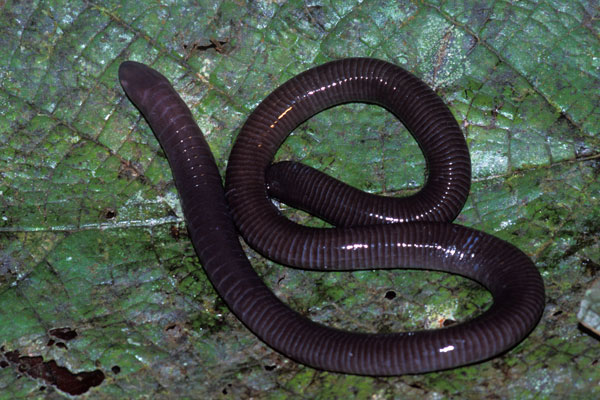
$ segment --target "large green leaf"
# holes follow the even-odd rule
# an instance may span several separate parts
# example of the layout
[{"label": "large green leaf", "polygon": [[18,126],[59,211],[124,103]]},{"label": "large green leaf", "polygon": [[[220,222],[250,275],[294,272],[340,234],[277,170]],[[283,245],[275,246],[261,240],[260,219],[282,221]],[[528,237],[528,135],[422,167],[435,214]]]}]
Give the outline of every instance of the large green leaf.
[{"label": "large green leaf", "polygon": [[[0,391],[9,398],[62,395],[47,375],[34,379],[35,371],[23,369],[27,361],[48,370],[53,362],[63,368],[66,385],[75,373],[99,371],[106,378],[88,392],[97,397],[283,398],[288,397],[319,398],[589,398],[598,397],[600,346],[596,338],[578,327],[576,316],[581,297],[600,269],[600,185],[598,180],[600,152],[600,8],[597,1],[422,1],[173,1],[41,1],[3,2],[0,24],[0,190],[2,202],[0,237]],[[471,196],[458,222],[504,238],[531,255],[545,279],[548,307],[539,325],[522,344],[500,357],[481,364],[438,373],[381,379],[325,373],[295,363],[267,348],[230,313],[208,282],[190,244],[166,159],[146,123],[124,95],[117,81],[117,65],[127,58],[147,63],[167,75],[192,109],[223,171],[230,147],[246,116],[271,90],[298,73],[321,62],[347,56],[373,56],[402,65],[430,84],[447,102],[465,132],[472,155],[474,179]],[[314,274],[273,265],[249,251],[252,263],[279,297],[315,320],[350,330],[389,331],[437,327],[446,320],[463,320],[481,312],[490,296],[471,282],[444,274],[402,271]],[[349,105],[324,112],[298,128],[283,146],[279,157],[298,159],[371,192],[402,196],[423,182],[424,161],[413,139],[387,112],[375,106]],[[296,213],[293,217],[315,224],[310,218]],[[61,332],[77,332],[74,339]]]}]

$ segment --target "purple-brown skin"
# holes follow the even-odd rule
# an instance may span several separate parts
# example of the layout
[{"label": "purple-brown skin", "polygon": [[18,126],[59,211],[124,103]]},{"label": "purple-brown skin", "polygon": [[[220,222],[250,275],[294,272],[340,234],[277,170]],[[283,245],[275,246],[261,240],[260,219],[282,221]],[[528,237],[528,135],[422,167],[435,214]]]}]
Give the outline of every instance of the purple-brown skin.
[{"label": "purple-brown skin", "polygon": [[[542,278],[531,260],[517,248],[504,241],[479,231],[451,223],[461,210],[469,191],[471,174],[469,153],[460,128],[444,103],[427,85],[402,68],[383,61],[365,58],[350,58],[331,62],[311,69],[291,79],[268,96],[248,118],[233,147],[227,168],[225,192],[211,152],[189,110],[165,77],[145,65],[128,61],[120,65],[119,78],[125,91],[147,120],[167,155],[179,193],[190,236],[204,268],[214,287],[238,318],[265,343],[290,358],[314,368],[352,374],[386,376],[442,370],[486,360],[513,347],[535,327],[544,309],[544,288]],[[385,334],[350,333],[315,323],[292,310],[271,292],[252,268],[239,243],[238,231],[252,247],[277,262],[295,267],[316,270],[343,270],[409,268],[445,271],[467,277],[480,283],[492,293],[494,304],[485,312],[472,320],[441,329]],[[297,125],[324,109],[346,102],[367,102],[381,105],[398,117],[411,132],[423,150],[428,165],[428,176],[424,188],[413,197],[394,199],[365,194],[296,162],[270,165],[277,148]],[[336,228],[311,228],[300,226],[283,217],[270,200],[270,194],[332,222]]]}]

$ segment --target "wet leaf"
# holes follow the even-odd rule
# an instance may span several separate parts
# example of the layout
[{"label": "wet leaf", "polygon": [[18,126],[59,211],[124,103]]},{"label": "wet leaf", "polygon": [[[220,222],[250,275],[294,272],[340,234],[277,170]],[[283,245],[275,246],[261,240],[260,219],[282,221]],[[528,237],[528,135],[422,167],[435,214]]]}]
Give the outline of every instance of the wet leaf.
[{"label": "wet leaf", "polygon": [[[600,136],[600,9],[596,1],[480,2],[474,1],[199,1],[171,2],[10,1],[3,3],[0,26],[0,190],[3,207],[0,222],[0,344],[2,352],[37,357],[72,374],[100,370],[107,378],[89,391],[96,397],[305,398],[527,398],[598,397],[600,347],[596,338],[578,329],[576,314],[586,289],[598,275],[600,216]],[[381,379],[319,372],[287,360],[258,341],[228,310],[208,282],[189,242],[167,161],[147,124],[125,97],[116,77],[119,63],[129,58],[149,64],[169,77],[192,110],[223,172],[232,143],[246,116],[269,92],[297,73],[328,60],[350,56],[374,56],[401,65],[428,82],[447,103],[464,130],[471,152],[474,172],[472,193],[458,222],[504,238],[531,255],[545,279],[548,305],[541,323],[525,341],[503,356],[478,365],[437,373]],[[489,294],[470,281],[437,273],[400,271],[323,274],[288,269],[269,263],[249,251],[252,263],[279,297],[315,320],[345,329],[382,332],[429,328],[466,319],[481,312],[490,301]],[[379,107],[353,104],[325,111],[299,127],[281,148],[278,158],[299,160],[376,194],[401,195],[415,191],[424,180],[424,161],[416,144],[399,122]],[[16,398],[46,396],[60,389],[24,373],[0,357],[0,390]],[[69,326],[78,335],[59,347],[52,332]],[[293,217],[317,225],[303,213]]]}]

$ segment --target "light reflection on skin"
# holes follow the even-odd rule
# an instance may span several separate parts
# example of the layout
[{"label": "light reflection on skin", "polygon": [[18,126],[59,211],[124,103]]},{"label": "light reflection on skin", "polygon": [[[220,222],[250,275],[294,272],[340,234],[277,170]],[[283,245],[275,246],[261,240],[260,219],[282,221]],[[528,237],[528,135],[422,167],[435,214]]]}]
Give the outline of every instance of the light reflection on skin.
[{"label": "light reflection on skin", "polygon": [[441,353],[444,353],[455,350],[455,347],[453,345],[449,345],[439,349],[440,354]]},{"label": "light reflection on skin", "polygon": [[366,249],[370,247],[369,244],[359,243],[354,243],[356,244],[351,244],[343,246],[342,245],[342,249],[347,250],[351,250]]},{"label": "light reflection on skin", "polygon": [[[426,244],[414,243],[398,242],[395,247],[410,248],[426,248],[433,249],[438,251],[442,251],[446,257],[457,257],[462,260],[468,257],[466,253],[456,248],[456,246],[451,246],[446,248],[438,244]],[[369,244],[363,243],[354,243],[341,246],[342,250],[352,250],[367,249],[371,247]],[[471,252],[470,257],[473,258],[475,257],[475,253]],[[388,245],[386,242],[386,246]]]},{"label": "light reflection on skin", "polygon": [[373,217],[386,222],[389,223],[400,223],[407,222],[407,220],[406,219],[398,218],[387,216],[371,213],[368,213],[370,217]]},{"label": "light reflection on skin", "polygon": [[[431,249],[443,252],[445,257],[449,258],[452,257],[456,257],[460,260],[466,259],[469,255],[463,251],[459,250],[456,246],[445,247],[441,245],[437,244],[408,243],[404,242],[399,242],[395,244],[395,247],[408,248],[418,248]],[[374,246],[373,244],[361,243],[352,243],[341,246],[341,250],[351,250],[351,251],[363,249],[367,249]],[[477,253],[470,251],[470,258],[474,258]],[[386,248],[389,243],[385,243]]]},{"label": "light reflection on skin", "polygon": [[282,119],[285,115],[293,109],[293,106],[290,106],[276,118],[279,118],[270,125],[270,128],[274,128],[278,121]]}]

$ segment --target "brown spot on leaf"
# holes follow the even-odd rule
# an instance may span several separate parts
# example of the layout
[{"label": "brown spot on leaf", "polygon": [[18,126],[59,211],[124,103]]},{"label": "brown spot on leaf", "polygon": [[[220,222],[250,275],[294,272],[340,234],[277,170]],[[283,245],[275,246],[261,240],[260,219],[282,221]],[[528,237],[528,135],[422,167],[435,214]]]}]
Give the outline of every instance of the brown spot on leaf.
[{"label": "brown spot on leaf", "polygon": [[386,299],[391,300],[395,298],[396,297],[396,293],[393,291],[391,290],[386,292],[385,297]]},{"label": "brown spot on leaf", "polygon": [[103,210],[102,214],[103,218],[104,218],[108,220],[115,218],[117,214],[115,210],[112,208],[107,208]]},{"label": "brown spot on leaf", "polygon": [[43,357],[39,356],[20,356],[18,351],[3,352],[4,360],[0,361],[0,366],[4,368],[12,365],[18,373],[36,379],[40,379],[62,391],[71,395],[79,395],[85,393],[92,387],[100,385],[103,381],[105,377],[104,373],[98,369],[90,372],[85,371],[77,373],[73,373],[66,368],[58,365],[54,360],[44,362]]},{"label": "brown spot on leaf", "polygon": [[78,336],[76,331],[68,327],[63,327],[65,328],[59,328],[51,329],[49,332],[50,335],[62,340],[67,341],[73,340],[74,339]]},{"label": "brown spot on leaf", "polygon": [[225,47],[228,43],[229,39],[219,40],[214,38],[210,38],[208,44],[202,44],[195,42],[190,44],[184,43],[183,46],[184,50],[190,54],[195,51],[199,51],[202,52],[213,49],[218,53],[225,54],[227,51]]},{"label": "brown spot on leaf", "polygon": [[128,181],[132,181],[139,177],[141,175],[140,173],[132,162],[126,161],[122,161],[119,170],[118,174],[118,178],[122,179],[126,179]]},{"label": "brown spot on leaf", "polygon": [[179,239],[180,237],[180,230],[178,226],[174,225],[173,224],[170,228],[170,235],[175,239]]}]

